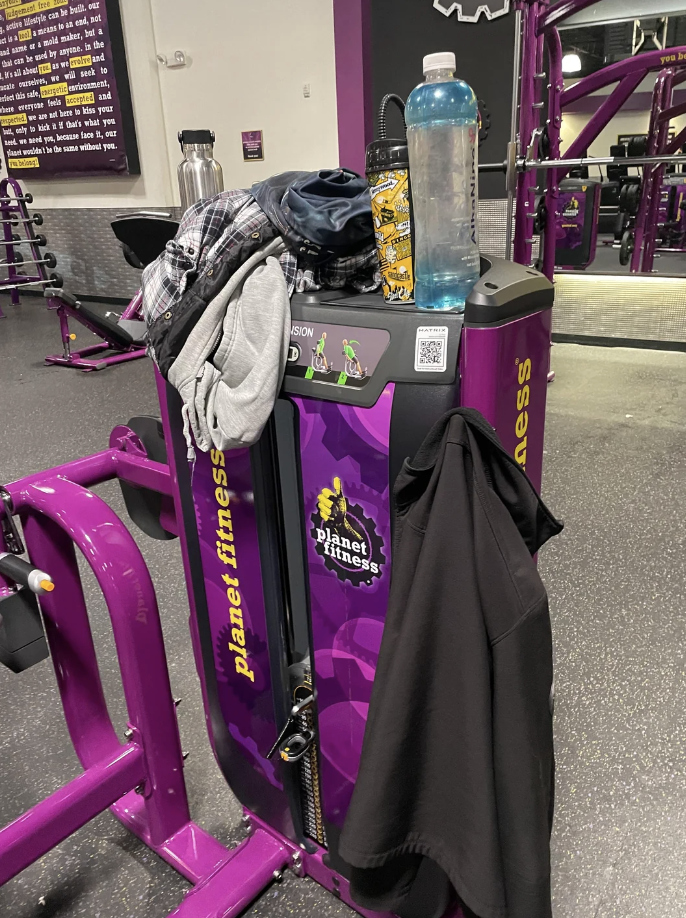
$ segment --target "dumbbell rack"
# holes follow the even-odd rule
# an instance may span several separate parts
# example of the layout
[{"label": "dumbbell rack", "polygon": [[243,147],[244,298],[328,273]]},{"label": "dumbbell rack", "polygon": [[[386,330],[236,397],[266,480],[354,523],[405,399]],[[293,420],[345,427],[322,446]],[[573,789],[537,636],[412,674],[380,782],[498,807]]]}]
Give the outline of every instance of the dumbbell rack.
[{"label": "dumbbell rack", "polygon": [[[26,206],[34,201],[30,193],[25,194],[18,182],[12,178],[5,178],[0,183],[0,221],[4,235],[0,243],[0,250],[4,250],[4,257],[0,256],[0,267],[6,268],[8,275],[0,278],[0,292],[6,290],[10,292],[12,305],[20,305],[20,288],[41,285],[61,286],[62,281],[59,275],[52,274],[48,278],[47,269],[57,266],[55,256],[47,251],[44,256],[39,249],[48,243],[44,235],[36,235],[33,227],[42,225],[43,219],[40,213],[30,217]],[[31,265],[37,273],[27,274],[21,270],[24,265]],[[29,246],[30,258],[25,258],[21,249],[22,244]],[[24,236],[15,231],[23,228]],[[0,306],[0,319],[5,317]]]}]

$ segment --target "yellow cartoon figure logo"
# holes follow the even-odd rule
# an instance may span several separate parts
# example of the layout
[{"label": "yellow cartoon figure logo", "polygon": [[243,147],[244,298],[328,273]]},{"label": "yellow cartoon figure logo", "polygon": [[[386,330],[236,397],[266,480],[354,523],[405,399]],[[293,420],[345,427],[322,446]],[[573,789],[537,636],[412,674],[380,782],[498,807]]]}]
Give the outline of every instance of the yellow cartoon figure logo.
[{"label": "yellow cartoon figure logo", "polygon": [[350,504],[344,494],[341,479],[334,476],[333,488],[323,487],[317,498],[317,509],[311,516],[312,528],[309,532],[315,543],[315,550],[323,559],[325,566],[337,575],[340,580],[349,582],[356,586],[363,584],[371,585],[374,579],[382,576],[382,569],[386,559],[383,550],[383,541],[377,533],[375,522],[365,514],[362,507],[357,504]]}]

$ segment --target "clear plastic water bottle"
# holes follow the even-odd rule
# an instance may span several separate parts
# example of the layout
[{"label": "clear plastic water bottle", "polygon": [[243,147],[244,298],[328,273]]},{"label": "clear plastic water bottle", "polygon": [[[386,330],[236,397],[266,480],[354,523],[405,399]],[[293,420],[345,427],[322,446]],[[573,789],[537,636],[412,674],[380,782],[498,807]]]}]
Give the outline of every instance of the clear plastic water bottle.
[{"label": "clear plastic water bottle", "polygon": [[478,104],[473,90],[464,82],[453,77],[456,65],[454,52],[440,52],[423,57],[425,81],[413,90],[407,101],[405,114],[407,129],[415,234],[415,302],[419,308],[464,310],[465,300],[480,275],[478,236],[478,159]]}]

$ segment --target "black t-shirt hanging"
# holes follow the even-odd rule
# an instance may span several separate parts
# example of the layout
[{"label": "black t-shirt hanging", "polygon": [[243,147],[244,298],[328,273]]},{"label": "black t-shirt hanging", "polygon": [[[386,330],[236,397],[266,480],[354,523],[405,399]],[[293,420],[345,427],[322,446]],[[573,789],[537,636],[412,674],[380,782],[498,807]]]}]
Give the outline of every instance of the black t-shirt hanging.
[{"label": "black t-shirt hanging", "polygon": [[374,910],[402,911],[423,858],[430,858],[446,873],[464,904],[481,918],[551,918],[549,846],[553,796],[552,681],[552,645],[547,596],[531,555],[562,528],[543,504],[523,471],[503,449],[490,425],[474,410],[456,409],[435,426],[412,464],[407,462],[395,485],[396,524],[391,593],[367,724],[359,774],[338,851],[352,867],[351,891],[358,904]]}]

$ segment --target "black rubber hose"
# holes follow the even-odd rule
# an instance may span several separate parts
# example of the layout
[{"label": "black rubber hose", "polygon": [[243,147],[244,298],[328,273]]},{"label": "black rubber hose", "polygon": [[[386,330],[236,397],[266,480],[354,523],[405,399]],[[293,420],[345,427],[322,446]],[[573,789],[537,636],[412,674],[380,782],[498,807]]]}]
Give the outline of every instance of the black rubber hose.
[{"label": "black rubber hose", "polygon": [[378,133],[379,139],[387,139],[386,117],[388,102],[393,101],[400,111],[402,118],[404,131],[406,134],[406,126],[404,114],[405,110],[405,103],[399,95],[392,93],[388,93],[382,99],[379,107],[378,122]]}]

